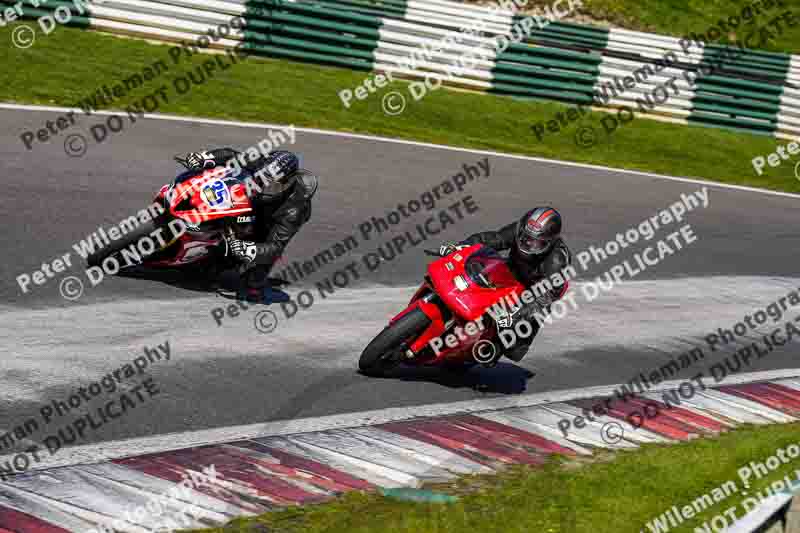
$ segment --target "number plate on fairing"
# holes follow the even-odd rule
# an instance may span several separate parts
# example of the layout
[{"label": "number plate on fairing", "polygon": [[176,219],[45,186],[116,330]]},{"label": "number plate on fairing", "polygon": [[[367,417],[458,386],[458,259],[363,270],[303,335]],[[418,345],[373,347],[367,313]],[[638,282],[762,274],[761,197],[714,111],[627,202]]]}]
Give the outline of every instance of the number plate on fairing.
[{"label": "number plate on fairing", "polygon": [[231,195],[225,183],[220,179],[215,179],[203,185],[201,189],[201,197],[204,203],[214,209],[227,209],[232,207]]}]

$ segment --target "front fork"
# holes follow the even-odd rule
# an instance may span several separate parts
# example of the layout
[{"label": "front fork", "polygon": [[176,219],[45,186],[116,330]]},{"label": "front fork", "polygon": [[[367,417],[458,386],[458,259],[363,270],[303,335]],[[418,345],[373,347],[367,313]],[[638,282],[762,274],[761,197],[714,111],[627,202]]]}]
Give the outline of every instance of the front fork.
[{"label": "front fork", "polygon": [[455,319],[453,314],[441,301],[438,295],[428,285],[426,293],[414,301],[419,309],[431,320],[431,326],[418,338],[411,343],[411,345],[403,347],[403,352],[406,360],[435,358],[435,355],[429,345],[431,339],[444,335],[455,323]]}]

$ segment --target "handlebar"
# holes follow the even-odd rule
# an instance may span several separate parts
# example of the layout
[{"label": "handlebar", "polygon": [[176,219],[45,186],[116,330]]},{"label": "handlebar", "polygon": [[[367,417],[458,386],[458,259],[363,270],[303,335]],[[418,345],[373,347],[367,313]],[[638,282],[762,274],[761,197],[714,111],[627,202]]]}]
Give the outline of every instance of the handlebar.
[{"label": "handlebar", "polygon": [[444,257],[438,252],[440,251],[435,251],[424,249],[423,251],[426,255],[430,256],[439,257]]}]

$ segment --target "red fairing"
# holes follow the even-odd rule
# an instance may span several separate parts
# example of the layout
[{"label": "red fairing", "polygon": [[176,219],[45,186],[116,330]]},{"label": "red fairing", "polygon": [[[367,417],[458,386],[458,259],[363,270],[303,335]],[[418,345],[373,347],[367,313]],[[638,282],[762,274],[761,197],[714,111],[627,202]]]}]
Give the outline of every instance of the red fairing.
[{"label": "red fairing", "polygon": [[[506,297],[515,302],[524,289],[508,267],[506,261],[497,255],[489,255],[481,256],[480,251],[485,248],[481,245],[473,245],[460,251],[435,261],[428,266],[428,272],[437,293],[451,310],[466,321],[474,321],[484,314],[488,308]],[[480,285],[479,278],[470,276],[479,271],[494,288]],[[472,263],[474,273],[470,273],[466,270],[468,261]]]},{"label": "red fairing", "polygon": [[208,170],[187,178],[182,175],[173,182],[162,186],[155,199],[157,203],[168,205],[170,218],[181,219],[189,225],[190,229],[178,237],[176,245],[172,247],[173,252],[169,257],[147,261],[143,264],[149,267],[180,267],[208,260],[212,249],[219,246],[224,237],[218,225],[202,226],[203,223],[225,219],[229,219],[233,222],[239,218],[253,213],[252,205],[247,193],[247,186],[234,175],[232,170],[225,168],[217,168]]},{"label": "red fairing", "polygon": [[[168,259],[148,261],[146,264],[151,267],[179,267],[206,260],[211,249],[219,244],[220,240],[219,237],[214,238],[213,234],[206,233],[196,235],[185,233],[178,240],[179,245],[175,254]],[[205,235],[209,236],[204,238]]]},{"label": "red fairing", "polygon": [[193,227],[191,231],[183,233],[178,239],[174,254],[168,258],[146,262],[149,267],[179,267],[208,260],[210,251],[220,244],[223,237],[218,228],[203,228],[202,223],[229,218],[235,220],[241,216],[251,214],[253,210],[245,184],[234,176],[231,170],[224,168],[217,168],[204,171],[181,181],[163,185],[155,199],[160,203],[166,200],[172,217],[181,219]]},{"label": "red fairing", "polygon": [[[410,360],[411,364],[435,365],[444,362],[466,362],[472,358],[472,348],[478,340],[492,337],[495,332],[493,321],[484,316],[489,308],[504,299],[516,306],[524,287],[514,276],[504,259],[488,248],[478,245],[473,245],[434,261],[429,265],[427,281],[417,290],[408,307],[390,321],[394,322],[412,310],[420,308],[431,321],[430,326],[415,339],[409,340],[409,348],[416,354],[422,353],[434,355]],[[441,345],[438,354],[426,348],[432,345],[432,341],[448,339],[458,341],[449,346]],[[469,324],[472,328],[468,334],[466,329]],[[447,321],[443,311],[447,313]]]},{"label": "red fairing", "polygon": [[203,222],[251,213],[253,209],[244,183],[234,177],[231,170],[224,168],[218,168],[205,171],[180,183],[164,186],[159,193],[159,198],[168,198],[171,215],[196,225]]}]

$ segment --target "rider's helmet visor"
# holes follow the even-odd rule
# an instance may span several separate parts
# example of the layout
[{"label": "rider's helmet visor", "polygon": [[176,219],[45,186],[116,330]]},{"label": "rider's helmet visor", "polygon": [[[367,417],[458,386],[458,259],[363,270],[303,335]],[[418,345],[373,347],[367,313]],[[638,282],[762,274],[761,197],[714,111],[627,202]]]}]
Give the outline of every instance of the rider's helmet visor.
[{"label": "rider's helmet visor", "polygon": [[538,237],[530,235],[522,231],[518,237],[518,248],[520,252],[526,255],[537,255],[546,251],[549,247],[553,239],[544,237]]},{"label": "rider's helmet visor", "polygon": [[261,188],[260,194],[267,197],[276,197],[281,195],[291,187],[294,182],[293,176],[280,173],[271,173],[262,169],[262,170],[256,173],[256,175],[259,179],[258,184]]}]

